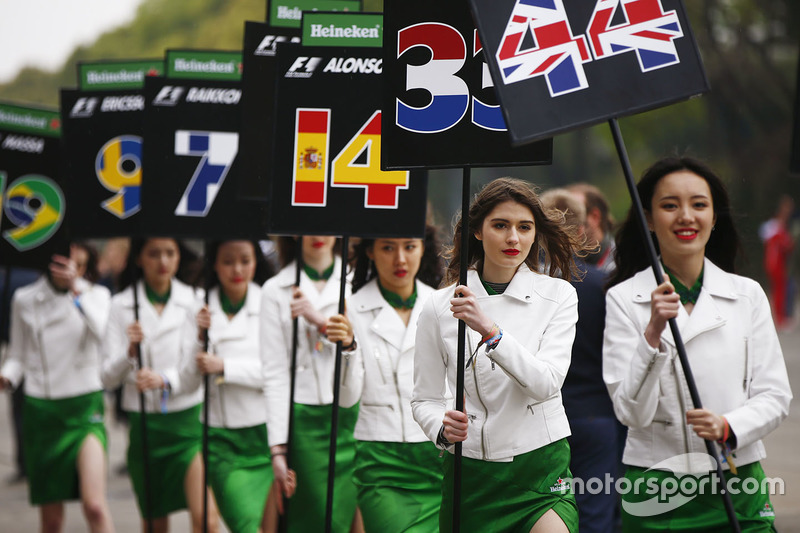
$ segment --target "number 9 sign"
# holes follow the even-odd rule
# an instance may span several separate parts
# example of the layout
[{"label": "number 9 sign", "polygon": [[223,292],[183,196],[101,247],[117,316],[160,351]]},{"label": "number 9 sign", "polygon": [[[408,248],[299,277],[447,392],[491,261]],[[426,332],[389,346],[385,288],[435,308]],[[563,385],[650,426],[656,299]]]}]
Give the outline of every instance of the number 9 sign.
[{"label": "number 9 sign", "polygon": [[116,194],[101,204],[103,208],[120,219],[125,219],[138,212],[141,208],[140,195],[142,176],[141,158],[142,154],[142,140],[140,136],[126,135],[111,138],[98,152],[95,163],[95,171],[98,179],[103,186]]},{"label": "number 9 sign", "polygon": [[16,227],[2,232],[3,237],[15,248],[22,253],[37,247],[48,241],[59,228],[63,220],[66,206],[63,193],[57,184],[47,177],[35,174],[30,174],[19,177],[5,189],[7,173],[0,171],[0,203],[8,220]]}]

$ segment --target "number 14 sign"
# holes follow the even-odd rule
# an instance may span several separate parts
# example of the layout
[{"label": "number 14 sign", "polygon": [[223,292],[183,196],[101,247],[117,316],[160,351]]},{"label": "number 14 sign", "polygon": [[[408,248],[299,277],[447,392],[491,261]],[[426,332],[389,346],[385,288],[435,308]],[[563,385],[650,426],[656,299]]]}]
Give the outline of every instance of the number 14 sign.
[{"label": "number 14 sign", "polygon": [[367,237],[423,236],[426,211],[427,179],[423,171],[382,171],[380,165],[382,148],[381,99],[383,61],[380,49],[364,48],[315,47],[280,44],[278,49],[276,116],[274,165],[269,212],[271,233],[353,235]]},{"label": "number 14 sign", "polygon": [[479,0],[470,0],[471,5],[513,143],[520,144],[615,117],[632,114],[680,101],[707,91],[708,85],[681,0]]}]

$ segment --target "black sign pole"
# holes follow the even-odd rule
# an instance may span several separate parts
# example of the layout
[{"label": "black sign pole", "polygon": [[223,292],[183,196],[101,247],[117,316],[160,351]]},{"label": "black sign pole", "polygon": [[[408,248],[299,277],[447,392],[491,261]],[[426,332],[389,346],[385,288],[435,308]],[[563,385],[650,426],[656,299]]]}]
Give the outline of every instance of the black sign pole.
[{"label": "black sign pole", "polygon": [[[208,533],[208,486],[209,452],[209,374],[205,372],[204,377],[203,421],[202,438],[203,486],[203,533]],[[208,256],[209,248],[208,242],[204,241],[204,254],[205,259],[204,280],[204,300],[206,308],[208,308],[209,302],[209,294],[211,282],[211,271],[213,266],[209,264],[209,260]],[[202,332],[204,352],[208,352],[209,346],[209,336],[208,329],[203,328]],[[219,291],[223,290],[220,284]]]},{"label": "black sign pole", "polygon": [[[337,341],[336,348],[334,375],[333,398],[331,420],[332,424],[330,438],[326,506],[325,533],[331,533],[332,529],[333,499],[334,494],[335,464],[339,407],[341,370],[342,341]],[[345,291],[347,280],[347,270],[349,250],[349,236],[345,234],[342,238],[342,254],[338,314],[345,314]]]},{"label": "black sign pole", "polygon": [[[147,523],[147,533],[153,533],[153,518],[151,515],[152,504],[151,497],[150,471],[149,458],[148,437],[145,394],[144,391],[140,391],[139,396],[141,428],[141,435],[143,462],[144,486],[144,518]],[[139,302],[137,286],[138,282],[136,274],[136,268],[132,266],[132,277],[133,305],[135,323],[139,321]],[[143,361],[141,349],[141,343],[136,343],[136,358],[139,370],[143,369]]]},{"label": "black sign pole", "polygon": [[[287,444],[286,456],[287,468],[291,468],[291,456],[295,414],[294,403],[296,384],[297,353],[298,347],[299,317],[294,317],[292,321],[292,346],[290,368],[290,395]],[[302,253],[303,245],[303,237],[299,236],[296,243],[295,272],[295,287],[300,287],[300,278],[303,267],[303,257]],[[288,516],[290,499],[285,497],[282,491],[279,495],[283,500],[283,515],[279,517],[279,532],[284,533],[288,532]]]},{"label": "black sign pole", "polygon": [[[643,206],[637,190],[623,138],[616,118],[611,118],[609,122],[633,205],[647,250],[650,263],[658,285],[664,283],[664,278],[645,216]],[[676,320],[672,318],[668,323],[675,342],[679,358],[694,407],[698,410],[702,408],[700,398]],[[730,496],[724,485],[725,479],[720,461],[716,459],[719,455],[713,442],[704,439],[708,455],[715,459],[719,489],[732,530],[737,533],[741,531]]]},{"label": "black sign pole", "polygon": [[[464,167],[462,181],[461,228],[459,285],[467,285],[467,276],[469,256],[469,215],[471,171],[471,167]],[[466,323],[460,319],[458,325],[457,356],[456,411],[464,412],[464,387],[466,336]],[[453,508],[452,531],[456,533],[460,532],[460,516],[462,465],[462,443],[458,441],[455,445],[455,452],[453,476]]]}]

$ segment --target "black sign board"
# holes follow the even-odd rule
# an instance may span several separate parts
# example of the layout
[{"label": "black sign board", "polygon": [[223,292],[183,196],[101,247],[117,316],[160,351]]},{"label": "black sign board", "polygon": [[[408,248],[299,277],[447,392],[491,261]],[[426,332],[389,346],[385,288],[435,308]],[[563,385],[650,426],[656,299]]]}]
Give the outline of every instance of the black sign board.
[{"label": "black sign board", "polygon": [[63,143],[62,160],[65,177],[65,191],[71,207],[70,222],[71,235],[88,238],[138,235],[139,229],[143,168],[142,163],[143,129],[145,98],[142,90],[83,91],[63,89],[61,93],[61,108],[63,119]]},{"label": "black sign board", "polygon": [[383,124],[385,139],[382,163],[384,169],[500,166],[550,164],[552,159],[552,140],[547,140],[522,148],[512,149],[501,109],[498,104],[475,27],[467,3],[435,2],[424,0],[385,0],[384,5],[384,77]]},{"label": "black sign board", "polygon": [[296,28],[274,28],[262,23],[249,21],[245,23],[242,84],[243,90],[241,106],[242,110],[242,117],[240,145],[240,160],[241,170],[237,186],[239,194],[242,198],[266,200],[269,193],[269,182],[273,168],[271,158],[274,119],[276,50],[279,42],[300,42],[300,30]]},{"label": "black sign board", "polygon": [[241,237],[260,237],[265,233],[258,204],[237,202],[232,177],[236,174],[239,139],[241,88],[240,82],[178,80],[159,78],[147,78],[145,84],[145,143],[143,155],[147,170],[144,174],[145,184],[142,199],[147,215],[142,222],[144,233],[152,235],[164,234],[180,237],[200,237],[210,239]]},{"label": "black sign board", "polygon": [[376,48],[307,47],[280,43],[277,59],[277,99],[274,173],[272,181],[270,210],[270,231],[274,233],[300,234],[356,235],[366,237],[423,236],[426,210],[427,179],[424,173],[403,171],[385,172],[380,170],[381,134],[381,50]]},{"label": "black sign board", "polygon": [[54,111],[0,103],[0,264],[8,266],[19,266],[42,268],[48,264],[53,253],[67,253],[64,221],[67,210],[67,203],[63,192],[59,169],[60,141],[60,121],[58,113]]},{"label": "black sign board", "polygon": [[679,0],[641,0],[635,1],[593,0],[469,0],[514,145],[518,145],[617,117],[633,114],[681,101],[708,91],[709,87],[683,5]]}]

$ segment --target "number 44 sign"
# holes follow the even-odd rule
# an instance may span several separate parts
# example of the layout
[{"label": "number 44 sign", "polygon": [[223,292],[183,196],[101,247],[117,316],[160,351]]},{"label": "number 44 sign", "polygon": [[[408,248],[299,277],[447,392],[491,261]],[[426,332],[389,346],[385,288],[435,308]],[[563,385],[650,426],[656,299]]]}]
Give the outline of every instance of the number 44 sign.
[{"label": "number 44 sign", "polygon": [[519,144],[611,118],[635,113],[676,102],[707,91],[708,85],[681,0],[501,0],[470,0],[500,101],[514,143]]}]

